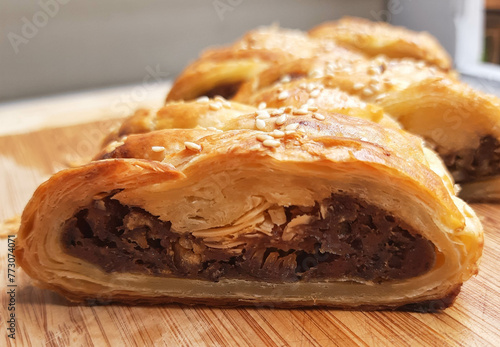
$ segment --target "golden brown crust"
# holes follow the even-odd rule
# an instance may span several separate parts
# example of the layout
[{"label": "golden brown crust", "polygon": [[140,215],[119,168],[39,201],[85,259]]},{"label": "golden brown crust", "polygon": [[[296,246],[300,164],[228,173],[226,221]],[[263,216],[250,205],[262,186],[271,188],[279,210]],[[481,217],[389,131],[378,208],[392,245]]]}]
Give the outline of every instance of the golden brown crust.
[{"label": "golden brown crust", "polygon": [[374,22],[361,18],[345,17],[335,22],[330,22],[324,23],[310,30],[309,33],[310,37],[329,39],[353,49],[358,50],[370,56],[384,55],[390,58],[412,58],[425,61],[431,65],[435,65],[445,71],[449,71],[452,67],[451,60],[448,54],[440,45],[434,37],[425,32],[415,32],[402,27],[398,27],[382,22]]},{"label": "golden brown crust", "polygon": [[181,129],[187,129],[199,127],[204,128],[220,128],[229,120],[244,114],[253,112],[257,108],[236,102],[230,102],[221,97],[217,97],[213,99],[205,98],[201,98],[193,102],[172,102],[155,111],[143,109],[138,110],[131,116],[125,119],[119,128],[108,135],[103,142],[103,147],[126,136],[133,134],[147,133],[155,130],[170,129],[174,128]]},{"label": "golden brown crust", "polygon": [[352,52],[336,45],[332,41],[311,39],[305,34],[299,31],[283,29],[276,27],[270,27],[253,30],[229,47],[211,49],[203,53],[198,60],[188,66],[175,81],[167,97],[167,101],[190,100],[207,94],[211,89],[228,84],[239,84],[246,81],[267,68],[293,60],[325,55],[331,60],[362,59],[363,55],[358,53]]},{"label": "golden brown crust", "polygon": [[[434,145],[437,149],[439,154],[443,155],[465,148],[475,148],[479,143],[479,139],[488,134],[500,139],[500,103],[496,97],[474,90],[465,84],[453,79],[441,72],[423,65],[407,60],[395,61],[386,61],[380,59],[367,64],[360,63],[352,66],[352,71],[338,70],[331,74],[327,74],[323,79],[323,84],[332,87],[337,87],[368,102],[374,102],[390,114],[407,130],[422,137]],[[450,127],[454,128],[453,135],[448,134]]]},{"label": "golden brown crust", "polygon": [[432,36],[426,33],[420,33],[383,23],[347,17],[337,22],[326,23],[311,30],[308,36],[302,32],[275,27],[255,29],[230,46],[207,50],[194,63],[190,64],[176,80],[168,96],[166,101],[190,100],[203,95],[218,86],[232,84],[239,85],[265,69],[299,59],[319,58],[332,63],[353,60],[360,60],[382,54],[391,58],[412,58],[424,61],[447,72],[451,71],[451,61],[447,53]]},{"label": "golden brown crust", "polygon": [[357,97],[344,92],[339,89],[334,87],[330,87],[317,78],[301,78],[288,82],[275,83],[249,94],[242,92],[237,95],[235,99],[248,104],[257,106],[263,103],[268,107],[273,108],[278,108],[290,106],[320,112],[333,112],[347,115],[358,118],[366,119],[388,127],[401,128],[399,124],[384,112],[383,108],[375,104],[367,103]]}]

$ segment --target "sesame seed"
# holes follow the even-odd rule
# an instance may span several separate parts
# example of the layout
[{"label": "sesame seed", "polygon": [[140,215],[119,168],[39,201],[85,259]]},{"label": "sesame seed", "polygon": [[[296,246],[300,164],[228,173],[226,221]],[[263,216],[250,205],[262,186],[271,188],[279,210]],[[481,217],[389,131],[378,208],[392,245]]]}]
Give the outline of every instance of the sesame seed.
[{"label": "sesame seed", "polygon": [[316,69],[312,70],[309,74],[309,77],[314,78],[318,78],[323,76],[323,75],[322,71],[318,69]]},{"label": "sesame seed", "polygon": [[290,75],[286,75],[282,77],[280,81],[282,83],[287,83],[291,81],[291,79]]},{"label": "sesame seed", "polygon": [[255,113],[257,113],[257,117],[255,118],[260,119],[266,119],[270,118],[270,116],[269,112],[268,112],[264,110],[260,110]]},{"label": "sesame seed", "polygon": [[380,74],[380,68],[379,70],[378,66],[371,66],[368,70],[368,74],[373,74],[371,75]]},{"label": "sesame seed", "polygon": [[317,111],[318,109],[318,107],[316,106],[310,106],[312,105],[308,106],[308,111]]},{"label": "sesame seed", "polygon": [[124,145],[124,144],[123,140],[117,141],[119,140],[116,140],[112,142],[106,147],[110,146],[108,147],[115,149],[120,146]]},{"label": "sesame seed", "polygon": [[284,136],[285,134],[284,132],[276,129],[271,133],[271,137],[272,136],[276,138],[279,138]]},{"label": "sesame seed", "polygon": [[363,94],[367,96],[369,96],[373,94],[373,92],[370,88],[366,88],[363,90]]},{"label": "sesame seed", "polygon": [[278,125],[283,125],[285,122],[287,118],[285,114],[284,114],[280,116],[275,120],[275,124]]},{"label": "sesame seed", "polygon": [[151,148],[153,152],[161,152],[165,150],[165,147],[161,146],[152,146]]},{"label": "sesame seed", "polygon": [[278,109],[271,111],[271,115],[273,116],[277,116],[282,114],[284,113],[284,109],[283,108],[279,108],[281,109]]},{"label": "sesame seed", "polygon": [[209,102],[210,99],[206,96],[203,96],[196,99],[197,104],[198,103],[205,103]]},{"label": "sesame seed", "polygon": [[354,84],[353,87],[354,90],[359,90],[363,88],[364,86],[364,84],[359,82],[358,82]]},{"label": "sesame seed", "polygon": [[210,104],[209,105],[209,109],[214,110],[220,110],[222,108],[222,104],[218,101]]},{"label": "sesame seed", "polygon": [[260,104],[259,102],[258,109],[261,110],[262,110],[266,108],[267,106],[266,102],[261,102]]},{"label": "sesame seed", "polygon": [[310,92],[314,90],[315,88],[316,90],[316,85],[313,83],[309,83],[306,88],[308,92]]},{"label": "sesame seed", "polygon": [[291,113],[293,109],[291,106],[288,106],[284,108],[284,113]]},{"label": "sesame seed", "polygon": [[258,140],[262,142],[266,140],[273,140],[273,137],[269,135],[265,134],[259,134],[256,136],[257,140]]},{"label": "sesame seed", "polygon": [[384,80],[384,85],[390,87],[392,87],[394,84],[393,85],[392,81],[388,80]]},{"label": "sesame seed", "polygon": [[319,96],[320,92],[320,90],[318,89],[316,89],[310,92],[310,96],[314,98],[318,96]]},{"label": "sesame seed", "polygon": [[316,101],[313,99],[308,99],[306,103],[309,105],[311,105],[315,104]]},{"label": "sesame seed", "polygon": [[276,147],[280,146],[280,141],[276,140],[273,140],[269,139],[264,141],[263,140],[263,145],[267,147]]},{"label": "sesame seed", "polygon": [[297,123],[290,123],[292,124],[288,124],[285,128],[285,130],[289,131],[292,130],[296,130],[298,128],[299,124]]},{"label": "sesame seed", "polygon": [[289,93],[286,91],[282,91],[278,96],[278,100],[284,100],[288,98],[289,97]]},{"label": "sesame seed", "polygon": [[198,144],[191,142],[187,142],[189,141],[183,143],[185,144],[186,149],[194,151],[201,151],[202,147]]},{"label": "sesame seed", "polygon": [[266,127],[266,122],[261,119],[256,119],[256,123],[255,124],[257,129],[262,130]]},{"label": "sesame seed", "polygon": [[301,128],[300,128],[296,130],[297,133],[304,134],[306,133],[305,129]]},{"label": "sesame seed", "polygon": [[285,133],[285,135],[289,135],[294,133],[297,131],[293,130],[286,130]]},{"label": "sesame seed", "polygon": [[325,120],[325,116],[319,113],[313,113],[313,117],[319,120]]},{"label": "sesame seed", "polygon": [[303,108],[300,108],[293,111],[294,116],[295,115],[304,115],[308,114],[308,110]]}]

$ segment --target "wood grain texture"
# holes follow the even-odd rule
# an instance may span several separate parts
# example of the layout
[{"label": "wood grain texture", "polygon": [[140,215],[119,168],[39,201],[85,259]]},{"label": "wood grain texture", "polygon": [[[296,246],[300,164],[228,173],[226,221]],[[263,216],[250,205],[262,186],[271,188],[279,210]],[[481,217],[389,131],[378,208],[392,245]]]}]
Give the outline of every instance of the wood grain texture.
[{"label": "wood grain texture", "polygon": [[[7,292],[7,239],[0,240],[0,271],[1,295],[0,324],[1,330],[0,345],[13,346],[188,346],[196,345],[219,346],[358,346],[500,346],[500,283],[499,279],[500,253],[500,205],[474,204],[474,208],[482,218],[486,229],[484,254],[478,276],[467,282],[454,305],[442,312],[434,314],[402,312],[356,312],[325,309],[274,309],[270,307],[221,309],[208,307],[192,307],[177,305],[155,306],[82,306],[70,304],[63,298],[49,291],[38,289],[22,270],[17,267],[16,341],[8,339],[6,331],[8,297]],[[41,130],[29,133],[0,137],[0,151],[1,201],[0,221],[20,213],[36,187],[54,172],[63,168],[70,162],[89,158],[95,153],[101,138],[116,121],[110,120],[66,127]]]}]

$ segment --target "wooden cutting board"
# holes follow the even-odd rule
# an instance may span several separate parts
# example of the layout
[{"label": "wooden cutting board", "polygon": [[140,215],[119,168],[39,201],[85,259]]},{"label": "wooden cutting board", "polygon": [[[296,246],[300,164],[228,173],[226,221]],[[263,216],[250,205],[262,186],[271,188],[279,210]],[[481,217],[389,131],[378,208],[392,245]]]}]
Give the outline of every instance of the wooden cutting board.
[{"label": "wooden cutting board", "polygon": [[[383,345],[410,346],[500,346],[500,205],[486,204],[474,204],[474,208],[483,221],[485,229],[485,247],[479,275],[465,283],[461,293],[453,306],[440,313],[430,314],[403,312],[352,312],[320,308],[312,309],[237,308],[223,309],[199,306],[191,307],[178,305],[129,307],[120,305],[104,306],[82,306],[71,304],[57,294],[36,288],[31,280],[20,268],[16,268],[16,340],[8,339],[6,330],[9,298],[7,294],[7,239],[0,240],[0,280],[1,286],[0,345],[15,346],[173,346],[210,345],[223,346],[258,345],[281,346],[348,346],[352,345],[371,346]],[[53,173],[68,166],[68,163],[86,160],[96,152],[100,140],[117,120],[110,119],[81,124],[35,130],[28,133],[0,136],[0,221],[20,213],[36,187]]]}]

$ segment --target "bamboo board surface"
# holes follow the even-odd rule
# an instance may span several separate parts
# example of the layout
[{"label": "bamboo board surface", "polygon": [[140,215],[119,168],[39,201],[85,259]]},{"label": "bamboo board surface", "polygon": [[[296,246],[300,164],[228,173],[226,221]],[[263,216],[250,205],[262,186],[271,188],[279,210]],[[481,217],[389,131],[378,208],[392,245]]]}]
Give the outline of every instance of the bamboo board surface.
[{"label": "bamboo board surface", "polygon": [[[241,345],[298,346],[377,346],[381,345],[416,346],[500,346],[500,277],[498,268],[500,264],[500,205],[474,203],[473,207],[482,219],[485,227],[485,247],[479,275],[465,283],[454,305],[441,313],[428,314],[404,312],[354,312],[317,308],[313,309],[231,308],[192,307],[177,305],[132,307],[119,305],[103,306],[84,306],[71,304],[57,294],[35,287],[31,280],[20,268],[16,268],[16,340],[7,338],[7,327],[9,297],[7,293],[7,239],[0,240],[0,329],[0,345],[13,346],[183,346],[200,345],[237,346]],[[87,123],[33,130],[26,134],[0,135],[0,221],[20,213],[36,187],[53,173],[66,167],[69,162],[89,159],[97,150],[100,140],[111,126],[118,123],[115,118]]]}]

